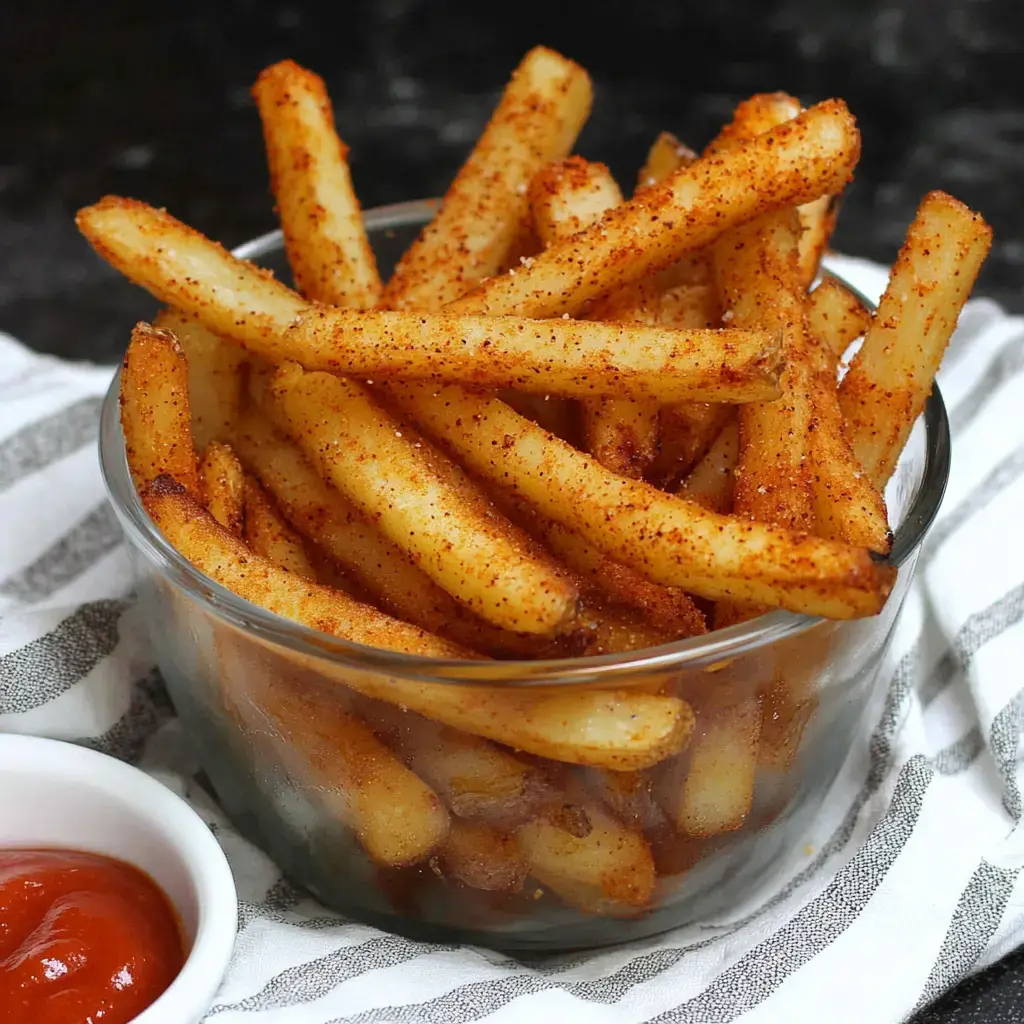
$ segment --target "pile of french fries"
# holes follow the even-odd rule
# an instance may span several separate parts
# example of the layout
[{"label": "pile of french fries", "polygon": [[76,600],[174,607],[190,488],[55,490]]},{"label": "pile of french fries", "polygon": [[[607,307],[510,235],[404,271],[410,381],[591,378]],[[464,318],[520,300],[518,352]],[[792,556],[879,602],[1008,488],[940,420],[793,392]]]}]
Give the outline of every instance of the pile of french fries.
[{"label": "pile of french fries", "polygon": [[[860,155],[860,133],[842,100],[805,108],[786,94],[752,96],[700,155],[664,133],[655,140],[629,200],[603,165],[571,154],[593,98],[587,72],[551,49],[527,53],[434,217],[382,283],[322,80],[288,60],[265,69],[254,86],[294,289],[144,202],[110,196],[78,213],[78,227],[103,257],[165,305],[153,323],[135,327],[122,370],[122,423],[129,469],[147,512],[168,541],[201,572],[256,605],[319,631],[382,650],[439,659],[532,659],[627,654],[784,609],[840,620],[877,615],[895,582],[884,493],[992,237],[981,216],[939,191],[922,201],[875,316],[838,281],[818,275],[841,197]],[[739,680],[727,665],[684,693],[671,677],[623,690],[445,685],[366,671],[347,673],[242,636],[222,636],[216,669],[223,706],[332,817],[350,828],[375,866],[422,872],[505,900],[547,893],[585,914],[640,915],[701,855],[707,841],[748,823],[759,766],[787,770],[814,702],[814,681],[777,673]]]}]

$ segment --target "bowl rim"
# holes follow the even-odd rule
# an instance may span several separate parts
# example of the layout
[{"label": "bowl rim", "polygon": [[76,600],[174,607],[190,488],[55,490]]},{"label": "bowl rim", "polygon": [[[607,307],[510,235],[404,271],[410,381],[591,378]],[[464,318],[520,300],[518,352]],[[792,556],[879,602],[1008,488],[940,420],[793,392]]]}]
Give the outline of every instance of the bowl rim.
[{"label": "bowl rim", "polygon": [[[211,1005],[230,962],[237,933],[237,892],[232,872],[224,852],[208,826],[189,804],[161,782],[135,766],[94,749],[64,740],[5,732],[0,735],[0,772],[11,771],[40,778],[69,779],[72,785],[104,791],[145,824],[158,820],[165,825],[159,838],[162,846],[173,851],[193,885],[198,910],[195,935],[183,966],[167,989],[134,1019],[135,1024],[159,1024],[197,1020]],[[90,853],[87,846],[67,846]]]},{"label": "bowl rim", "polygon": [[[128,541],[160,569],[161,575],[222,621],[266,641],[321,660],[431,682],[461,684],[554,685],[604,684],[634,674],[699,668],[787,639],[834,620],[780,610],[710,633],[635,651],[563,659],[468,661],[433,658],[381,650],[321,633],[250,603],[200,573],[165,540],[148,517],[130,479],[119,418],[120,370],[116,371],[101,411],[99,454],[106,489]],[[895,534],[890,554],[875,559],[899,568],[919,549],[941,504],[950,472],[951,446],[947,413],[939,388],[935,383],[924,408],[925,462],[919,485]],[[373,232],[426,223],[437,209],[439,200],[426,198],[368,209],[362,214],[367,230]],[[231,250],[237,257],[253,261],[283,248],[283,233],[278,229],[255,238]],[[875,304],[829,268],[826,255],[822,274],[839,280],[873,312]]]}]

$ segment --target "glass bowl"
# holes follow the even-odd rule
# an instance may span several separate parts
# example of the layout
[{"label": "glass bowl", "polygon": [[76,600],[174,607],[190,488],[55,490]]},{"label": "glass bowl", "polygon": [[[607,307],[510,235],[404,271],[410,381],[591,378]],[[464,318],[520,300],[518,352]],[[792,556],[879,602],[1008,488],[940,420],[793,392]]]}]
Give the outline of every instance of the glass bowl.
[{"label": "glass bowl", "polygon": [[[372,649],[309,630],[248,603],[198,573],[152,526],[134,490],[125,461],[116,376],[103,408],[100,447],[105,482],[125,534],[158,665],[219,799],[238,827],[323,903],[347,915],[411,937],[443,942],[466,942],[508,950],[565,950],[622,942],[723,915],[760,887],[783,857],[799,848],[861,729],[923,539],[942,499],[950,458],[948,427],[940,394],[934,390],[886,492],[895,535],[890,561],[899,567],[897,583],[880,616],[836,623],[780,611],[704,636],[626,654],[543,661],[438,661]],[[352,691],[413,684],[451,697],[452,688],[487,685],[521,694],[587,690],[665,692],[687,698],[697,715],[689,748],[645,771],[624,773],[560,764],[482,743],[486,756],[465,758],[459,743],[475,744],[406,712],[360,699],[358,710],[399,758],[427,778],[449,809],[451,839],[405,864],[375,862],[352,800],[365,792],[332,774],[331,717],[352,708]],[[364,217],[381,270],[386,274],[436,207],[423,200],[368,211]],[[240,246],[237,253],[289,278],[279,232]],[[269,683],[294,696],[301,713],[286,723],[261,698]],[[402,802],[385,794],[373,805],[403,829]]]}]

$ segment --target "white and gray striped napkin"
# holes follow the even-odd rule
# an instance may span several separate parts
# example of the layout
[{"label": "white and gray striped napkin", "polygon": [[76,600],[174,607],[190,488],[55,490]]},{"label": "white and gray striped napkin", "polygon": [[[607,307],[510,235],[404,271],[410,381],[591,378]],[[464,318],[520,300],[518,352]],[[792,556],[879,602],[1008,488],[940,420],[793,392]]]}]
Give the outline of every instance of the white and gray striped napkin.
[{"label": "white and gray striped napkin", "polygon": [[[178,725],[135,619],[129,567],[100,480],[95,446],[99,405],[112,369],[63,363],[31,353],[0,335],[0,729],[77,740],[139,764],[192,802],[219,836],[233,866],[242,903],[235,959],[208,1019],[227,1024],[404,1024],[549,1020],[617,1024],[645,1022],[898,1021],[1024,940],[1024,839],[1019,741],[1024,721],[1024,324],[982,298],[967,306],[940,378],[955,435],[953,469],[944,507],[928,539],[880,690],[869,733],[853,750],[816,825],[785,870],[727,918],[611,950],[525,962],[484,950],[425,944],[389,935],[331,914],[284,880],[267,858],[238,836],[195,780],[198,766]],[[834,267],[872,298],[884,288],[884,270],[857,260],[836,260]]]}]

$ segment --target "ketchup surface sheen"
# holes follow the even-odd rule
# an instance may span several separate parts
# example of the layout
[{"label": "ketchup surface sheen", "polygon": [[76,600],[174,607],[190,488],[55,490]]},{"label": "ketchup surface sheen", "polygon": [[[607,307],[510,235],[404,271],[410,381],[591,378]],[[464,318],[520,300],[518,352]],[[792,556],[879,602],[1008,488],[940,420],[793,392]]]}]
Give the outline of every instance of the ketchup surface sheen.
[{"label": "ketchup surface sheen", "polygon": [[155,1001],[167,988],[183,966],[185,955],[177,916],[165,894],[149,877],[131,865],[101,855],[63,850],[0,850],[0,1023],[5,1024],[126,1024]]}]

